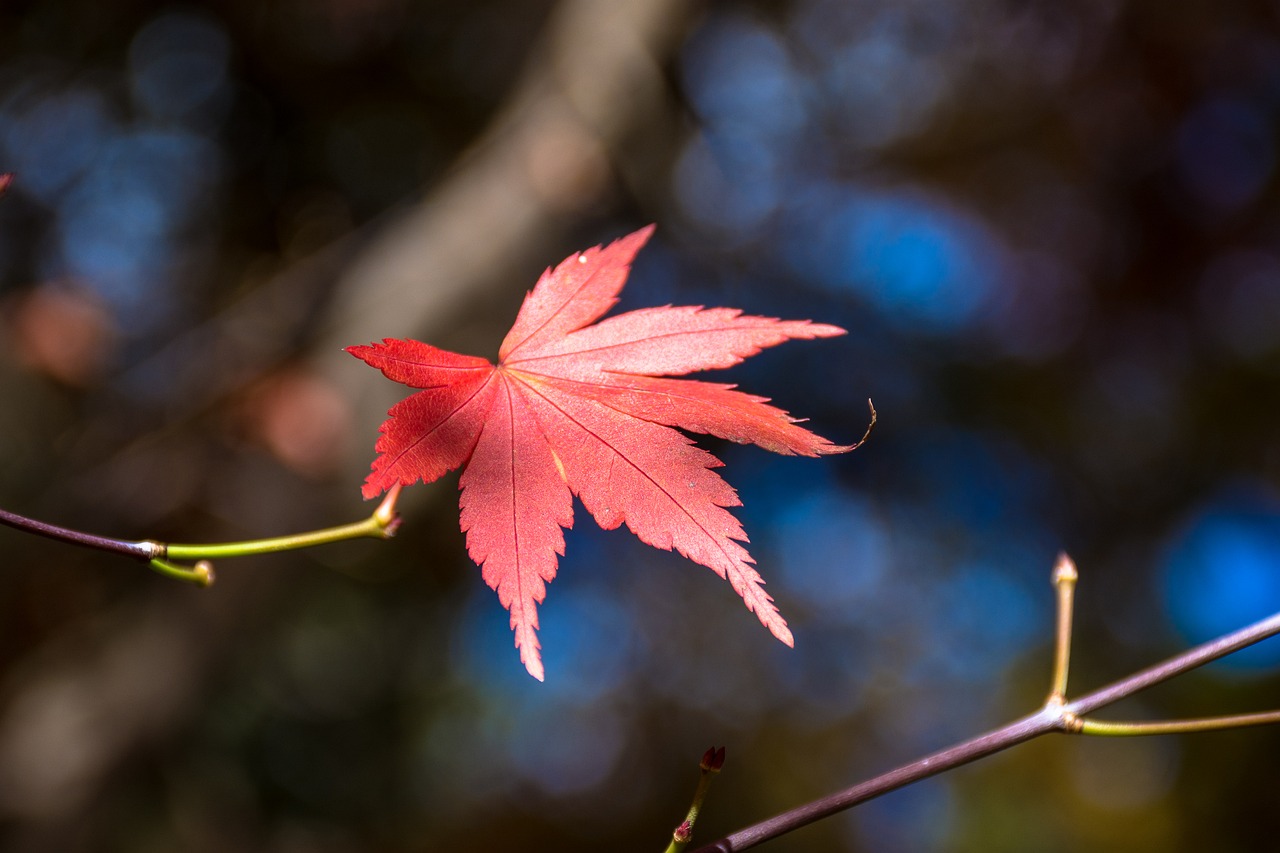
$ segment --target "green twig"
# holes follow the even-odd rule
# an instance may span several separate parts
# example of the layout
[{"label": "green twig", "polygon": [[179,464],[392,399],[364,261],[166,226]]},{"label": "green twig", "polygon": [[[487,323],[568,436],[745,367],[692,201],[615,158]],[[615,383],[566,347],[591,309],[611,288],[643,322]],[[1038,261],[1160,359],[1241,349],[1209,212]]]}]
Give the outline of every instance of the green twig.
[{"label": "green twig", "polygon": [[[300,549],[356,538],[391,538],[400,522],[395,507],[402,487],[397,485],[390,489],[372,515],[362,521],[288,536],[228,543],[204,544],[169,544],[152,540],[132,541],[90,534],[32,519],[0,508],[0,523],[31,533],[67,543],[128,557],[147,563],[151,568],[162,575],[202,586],[211,584],[215,575],[210,560]],[[181,565],[194,560],[194,565]]]},{"label": "green twig", "polygon": [[[213,544],[171,544],[163,545],[165,556],[173,560],[219,559],[293,550],[357,538],[388,538],[394,534],[394,510],[383,513],[381,505],[378,511],[362,521],[303,533],[265,539]],[[389,492],[388,500],[393,500]]]},{"label": "green twig", "polygon": [[176,564],[157,558],[149,562],[150,567],[159,574],[203,587],[207,587],[213,583],[214,575],[212,564],[206,560],[201,560],[189,567]]},{"label": "green twig", "polygon": [[1057,593],[1057,609],[1054,664],[1050,693],[1046,703],[1059,706],[1065,702],[1068,680],[1072,629],[1074,618],[1074,592],[1078,577],[1078,572],[1074,563],[1067,554],[1061,553],[1052,574],[1052,581]]},{"label": "green twig", "polygon": [[725,748],[712,747],[705,752],[700,763],[701,775],[691,805],[683,822],[677,826],[673,833],[672,839],[664,853],[682,853],[691,841],[693,829],[710,785],[712,778],[719,773],[723,766],[725,758]]},{"label": "green twig", "polygon": [[1148,722],[1110,722],[1091,719],[1079,719],[1077,732],[1081,734],[1113,737],[1120,736],[1139,736],[1195,733],[1270,724],[1280,723],[1280,711],[1262,712],[1191,719]]}]

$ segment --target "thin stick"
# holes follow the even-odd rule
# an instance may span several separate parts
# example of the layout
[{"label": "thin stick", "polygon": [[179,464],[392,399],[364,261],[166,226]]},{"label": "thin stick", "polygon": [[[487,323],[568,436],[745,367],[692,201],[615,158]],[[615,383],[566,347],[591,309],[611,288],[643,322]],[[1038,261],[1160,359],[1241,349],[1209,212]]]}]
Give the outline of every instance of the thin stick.
[{"label": "thin stick", "polygon": [[[1049,702],[1039,711],[986,734],[963,742],[844,790],[818,799],[736,832],[708,845],[696,849],[693,853],[737,853],[853,806],[920,780],[971,762],[1050,732],[1081,732],[1084,722],[1080,718],[1090,712],[1114,703],[1150,687],[1280,633],[1280,612],[1251,625],[1186,651],[1070,702],[1061,704]],[[1280,721],[1278,713],[1275,720],[1258,715],[1220,718],[1232,726]],[[1244,719],[1250,722],[1232,722]]]},{"label": "thin stick", "polygon": [[168,544],[164,546],[166,556],[174,560],[211,559],[220,559],[301,549],[350,539],[367,537],[387,538],[389,533],[371,517],[362,521],[309,532],[265,539],[229,543],[203,544]]},{"label": "thin stick", "polygon": [[1074,592],[1078,577],[1078,572],[1074,563],[1065,552],[1059,556],[1052,574],[1052,581],[1057,593],[1057,617],[1056,621],[1054,666],[1048,703],[1058,705],[1065,703],[1068,680],[1071,646],[1074,600]]},{"label": "thin stick", "polygon": [[1280,633],[1280,612],[1250,625],[1198,646],[1085,695],[1067,704],[1065,710],[1080,717],[1151,687]]},{"label": "thin stick", "polygon": [[690,842],[695,824],[699,815],[712,779],[721,771],[725,760],[725,747],[712,747],[705,752],[700,763],[701,775],[689,809],[683,822],[674,830],[672,839],[664,853],[682,853]]},{"label": "thin stick", "polygon": [[[359,537],[388,538],[394,535],[399,523],[395,508],[401,489],[400,484],[391,488],[373,514],[359,522],[288,536],[239,542],[195,545],[171,544],[155,541],[130,541],[95,535],[35,520],[0,508],[0,522],[17,529],[76,545],[133,558],[147,563],[160,574],[205,586],[213,581],[212,567],[206,560],[300,549]],[[194,566],[187,567],[175,564],[169,560],[198,561]]]},{"label": "thin stick", "polygon": [[738,831],[709,845],[698,848],[694,853],[736,853],[902,787],[977,760],[1062,727],[1060,714],[1045,709],[995,730],[940,751],[837,793],[819,799]]},{"label": "thin stick", "polygon": [[1262,712],[1191,719],[1148,722],[1109,722],[1090,719],[1078,721],[1078,730],[1080,734],[1103,736],[1137,736],[1179,734],[1214,731],[1253,726],[1280,723],[1280,711]]},{"label": "thin stick", "polygon": [[87,547],[136,559],[147,563],[163,553],[155,542],[145,541],[129,541],[91,534],[33,519],[0,508],[0,522],[8,526],[44,537],[83,547]]}]

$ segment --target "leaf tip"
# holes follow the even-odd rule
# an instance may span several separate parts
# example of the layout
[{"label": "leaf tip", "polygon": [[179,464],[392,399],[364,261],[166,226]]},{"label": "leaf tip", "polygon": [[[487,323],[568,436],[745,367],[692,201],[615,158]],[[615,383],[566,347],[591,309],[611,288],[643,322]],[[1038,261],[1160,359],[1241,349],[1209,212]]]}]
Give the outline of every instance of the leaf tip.
[{"label": "leaf tip", "polygon": [[[774,605],[770,597],[765,596],[765,604],[758,604],[752,608],[761,622],[778,641],[793,649],[795,644],[793,635],[784,618]],[[749,601],[748,606],[752,606]]]},{"label": "leaf tip", "polygon": [[809,333],[814,337],[834,337],[848,334],[847,330],[841,327],[829,324],[817,323],[809,323],[808,328]]},{"label": "leaf tip", "polygon": [[536,651],[529,655],[525,655],[522,650],[522,660],[528,673],[539,682],[545,682],[545,677],[544,668],[539,655]]},{"label": "leaf tip", "polygon": [[[540,644],[536,636],[537,622],[535,613],[530,621],[517,620],[513,614],[512,626],[515,631],[515,645],[519,651],[520,659],[529,674],[540,682],[545,682],[545,675],[544,668],[540,653]],[[504,606],[516,613],[512,606],[503,602]]]},{"label": "leaf tip", "polygon": [[368,475],[362,487],[362,495],[365,500],[370,500],[384,494],[388,489],[397,487],[402,484],[394,482],[390,484],[381,481],[376,470]]}]

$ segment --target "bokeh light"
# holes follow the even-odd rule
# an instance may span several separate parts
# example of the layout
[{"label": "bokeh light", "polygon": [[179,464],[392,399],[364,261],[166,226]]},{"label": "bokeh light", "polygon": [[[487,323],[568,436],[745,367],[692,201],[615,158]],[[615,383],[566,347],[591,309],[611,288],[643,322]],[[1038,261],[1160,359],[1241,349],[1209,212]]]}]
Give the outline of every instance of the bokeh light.
[{"label": "bokeh light", "polygon": [[[1174,626],[1190,645],[1200,643],[1280,611],[1280,574],[1275,568],[1280,559],[1280,502],[1258,483],[1251,488],[1242,485],[1200,507],[1171,540],[1165,563],[1165,595]],[[1273,638],[1230,657],[1220,666],[1273,669],[1280,665],[1280,642]]]},{"label": "bokeh light", "polygon": [[[715,376],[773,400],[840,444],[861,437],[872,397],[880,418],[868,444],[852,454],[805,460],[699,437],[723,461],[758,568],[797,637],[794,650],[776,643],[713,572],[594,524],[581,506],[540,616],[546,684],[523,673],[505,612],[464,552],[454,478],[407,490],[398,537],[219,566],[220,584],[199,595],[98,555],[6,533],[0,585],[0,846],[8,850],[659,850],[683,812],[702,750],[725,743],[730,759],[704,811],[705,840],[1025,714],[1046,692],[1054,607],[1048,572],[1065,549],[1081,567],[1072,690],[1085,690],[1280,609],[1280,174],[1280,12],[1268,4],[955,0],[616,3],[605,22],[583,23],[592,4],[441,0],[208,5],[40,0],[0,10],[0,173],[15,173],[0,209],[0,500],[7,507],[100,532],[183,540],[257,537],[354,520],[383,405],[365,406],[384,380],[346,368],[344,329],[375,316],[443,347],[490,357],[537,273],[571,251],[658,223],[618,308],[694,303],[842,325],[848,336],[779,347]],[[1278,734],[1259,731],[1127,745],[1040,743],[899,793],[777,843],[795,851],[1265,849],[1278,832],[1268,762]],[[1142,718],[1274,707],[1280,648],[1272,641],[1135,702]],[[592,113],[592,97],[621,78],[606,113]],[[643,6],[661,37],[633,34]]]}]

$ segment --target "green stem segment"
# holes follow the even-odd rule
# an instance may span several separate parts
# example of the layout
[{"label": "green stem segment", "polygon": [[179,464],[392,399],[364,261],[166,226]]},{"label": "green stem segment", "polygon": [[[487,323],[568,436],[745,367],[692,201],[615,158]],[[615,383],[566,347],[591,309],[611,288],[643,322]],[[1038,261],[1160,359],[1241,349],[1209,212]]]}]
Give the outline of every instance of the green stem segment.
[{"label": "green stem segment", "polygon": [[1120,736],[1138,736],[1193,733],[1280,723],[1280,711],[1263,712],[1192,719],[1149,722],[1109,722],[1091,719],[1079,719],[1077,732],[1081,734],[1113,737]]},{"label": "green stem segment", "polygon": [[205,587],[213,584],[214,576],[212,564],[206,560],[200,560],[195,565],[188,567],[176,564],[158,558],[150,561],[149,565],[154,571],[167,577]]},{"label": "green stem segment", "polygon": [[[207,544],[168,544],[150,540],[132,541],[100,536],[35,520],[0,508],[0,523],[26,532],[147,562],[152,569],[164,576],[203,586],[211,584],[214,578],[213,567],[209,560],[301,549],[356,538],[391,538],[400,523],[394,508],[402,487],[396,484],[387,494],[372,515],[359,522],[289,536],[229,543]],[[193,565],[181,565],[189,561],[195,561]]]},{"label": "green stem segment", "polygon": [[[155,543],[163,555],[150,561],[151,568],[164,575],[206,586],[213,581],[213,569],[210,560],[302,549],[357,538],[391,538],[400,522],[394,508],[402,486],[396,484],[386,495],[374,513],[362,521],[303,533],[271,538],[228,543],[202,544],[175,544]],[[170,562],[196,560],[195,566],[187,567]]]},{"label": "green stem segment", "polygon": [[1067,554],[1063,553],[1059,556],[1052,574],[1052,581],[1057,593],[1057,614],[1055,638],[1055,655],[1051,689],[1048,699],[1049,704],[1062,704],[1066,698],[1070,658],[1072,629],[1074,618],[1074,592],[1078,577],[1078,571],[1074,563]]},{"label": "green stem segment", "polygon": [[213,544],[169,544],[164,546],[166,556],[172,560],[220,559],[302,549],[319,545],[363,537],[386,538],[390,535],[387,526],[372,516],[363,521],[304,533],[265,539]]},{"label": "green stem segment", "polygon": [[674,830],[672,839],[664,853],[682,853],[691,841],[693,829],[712,780],[722,769],[725,757],[725,748],[711,747],[704,754],[700,763],[701,775],[689,810],[684,821]]}]

